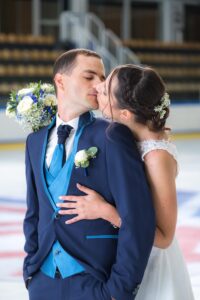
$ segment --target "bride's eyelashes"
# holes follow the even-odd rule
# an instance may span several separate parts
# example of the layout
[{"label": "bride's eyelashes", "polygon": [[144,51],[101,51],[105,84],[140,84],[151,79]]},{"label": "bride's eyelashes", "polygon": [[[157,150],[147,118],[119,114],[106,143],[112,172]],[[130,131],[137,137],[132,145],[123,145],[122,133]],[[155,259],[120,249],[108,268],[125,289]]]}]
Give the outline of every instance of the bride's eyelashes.
[{"label": "bride's eyelashes", "polygon": [[103,90],[103,94],[106,96],[107,96],[106,85],[104,84]]}]

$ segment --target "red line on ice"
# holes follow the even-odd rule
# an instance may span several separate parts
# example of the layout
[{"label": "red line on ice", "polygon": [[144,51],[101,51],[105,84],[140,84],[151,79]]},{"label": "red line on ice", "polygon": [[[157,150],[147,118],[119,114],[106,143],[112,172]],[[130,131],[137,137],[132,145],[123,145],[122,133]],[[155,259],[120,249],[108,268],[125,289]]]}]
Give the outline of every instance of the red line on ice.
[{"label": "red line on ice", "polygon": [[22,257],[22,259],[25,255],[26,254],[22,251],[7,252],[9,251],[5,252],[0,252],[0,259],[11,258],[15,258],[15,257],[17,258]]}]

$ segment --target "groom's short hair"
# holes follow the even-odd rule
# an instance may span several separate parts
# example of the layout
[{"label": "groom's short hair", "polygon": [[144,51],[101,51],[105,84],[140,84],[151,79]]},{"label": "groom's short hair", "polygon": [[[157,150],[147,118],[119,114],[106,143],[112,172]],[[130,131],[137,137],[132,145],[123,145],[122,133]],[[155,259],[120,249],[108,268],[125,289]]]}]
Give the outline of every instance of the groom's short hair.
[{"label": "groom's short hair", "polygon": [[76,59],[78,55],[81,55],[89,57],[95,57],[99,59],[102,59],[100,55],[95,52],[91,50],[79,48],[77,49],[73,49],[63,53],[56,59],[53,69],[53,79],[57,73],[61,73],[61,74],[65,73],[69,73],[72,71],[76,64]]}]

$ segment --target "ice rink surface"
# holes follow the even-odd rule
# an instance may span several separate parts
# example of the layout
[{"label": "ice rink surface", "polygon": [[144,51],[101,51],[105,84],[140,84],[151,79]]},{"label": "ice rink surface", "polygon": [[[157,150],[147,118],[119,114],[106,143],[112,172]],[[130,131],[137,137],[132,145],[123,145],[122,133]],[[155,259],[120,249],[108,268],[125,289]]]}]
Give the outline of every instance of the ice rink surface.
[{"label": "ice rink surface", "polygon": [[[24,254],[23,249],[24,239],[22,231],[22,223],[25,211],[25,195],[26,191],[24,167],[24,149],[20,145],[19,147],[7,148],[0,145],[0,300],[29,300],[22,280],[22,265]],[[189,272],[195,297],[195,300],[200,300],[200,139],[192,139],[182,140],[175,140],[179,154],[179,174],[177,178],[177,188],[179,209],[177,230],[176,234],[185,258]]]}]

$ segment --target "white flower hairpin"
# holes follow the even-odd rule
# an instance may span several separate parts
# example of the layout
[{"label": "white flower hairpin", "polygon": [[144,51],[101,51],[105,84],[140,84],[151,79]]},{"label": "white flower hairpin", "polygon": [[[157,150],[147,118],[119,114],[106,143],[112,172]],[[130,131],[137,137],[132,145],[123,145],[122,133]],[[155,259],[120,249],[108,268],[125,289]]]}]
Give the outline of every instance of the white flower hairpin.
[{"label": "white flower hairpin", "polygon": [[166,113],[166,110],[165,110],[168,106],[169,108],[170,102],[169,94],[167,93],[165,93],[163,97],[161,99],[161,104],[157,106],[155,106],[154,110],[155,112],[159,112],[160,118],[161,119],[163,119]]}]

